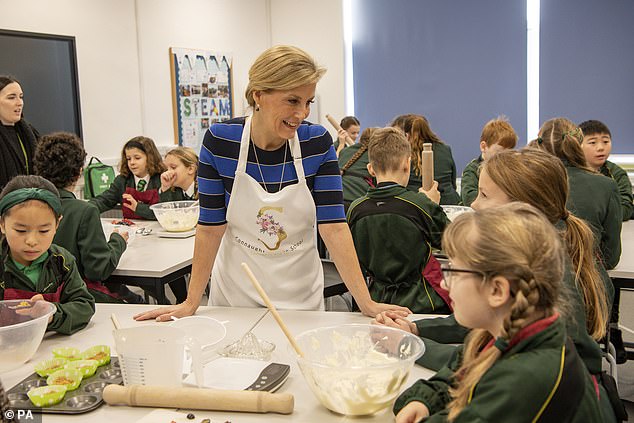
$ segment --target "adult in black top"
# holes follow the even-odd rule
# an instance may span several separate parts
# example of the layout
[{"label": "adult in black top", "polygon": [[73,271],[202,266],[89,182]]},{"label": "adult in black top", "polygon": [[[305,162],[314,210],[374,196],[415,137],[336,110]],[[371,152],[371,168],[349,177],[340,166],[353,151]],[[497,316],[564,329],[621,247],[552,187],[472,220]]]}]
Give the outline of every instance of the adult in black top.
[{"label": "adult in black top", "polygon": [[35,129],[22,117],[24,103],[22,90],[20,84],[15,78],[8,76],[0,76],[0,191],[8,181],[17,175],[34,174],[32,160],[39,135]]}]

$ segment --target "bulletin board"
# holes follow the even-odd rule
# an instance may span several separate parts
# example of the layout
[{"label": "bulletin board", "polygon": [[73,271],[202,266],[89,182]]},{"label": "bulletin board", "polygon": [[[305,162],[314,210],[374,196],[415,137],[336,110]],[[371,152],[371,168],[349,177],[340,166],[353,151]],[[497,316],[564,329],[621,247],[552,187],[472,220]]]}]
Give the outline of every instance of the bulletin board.
[{"label": "bulletin board", "polygon": [[212,51],[177,48],[169,48],[170,58],[175,139],[176,144],[193,148],[198,154],[204,134],[211,124],[231,119],[233,115],[232,74],[232,55]]}]

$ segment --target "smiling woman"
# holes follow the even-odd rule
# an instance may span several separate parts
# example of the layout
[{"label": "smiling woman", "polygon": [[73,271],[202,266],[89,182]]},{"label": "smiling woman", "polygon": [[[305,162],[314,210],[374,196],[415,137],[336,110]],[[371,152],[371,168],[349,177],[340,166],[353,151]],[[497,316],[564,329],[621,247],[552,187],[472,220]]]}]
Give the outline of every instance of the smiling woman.
[{"label": "smiling woman", "polygon": [[33,173],[32,159],[39,134],[31,125],[22,118],[24,104],[22,88],[15,78],[8,76],[0,76],[0,191],[13,176]]},{"label": "smiling woman", "polygon": [[290,46],[276,46],[265,51],[256,59],[249,72],[249,81],[245,95],[253,111],[252,115],[212,125],[204,137],[198,173],[200,204],[201,208],[188,297],[185,303],[140,314],[137,319],[157,318],[163,320],[195,313],[211,273],[210,304],[255,307],[265,305],[251,284],[245,283],[240,264],[246,262],[255,273],[276,307],[286,309],[315,310],[324,308],[323,292],[324,282],[323,272],[316,246],[315,231],[317,227],[342,277],[363,313],[372,316],[381,311],[391,309],[407,315],[408,309],[377,303],[371,299],[360,270],[352,239],[345,218],[340,173],[331,137],[325,128],[305,121],[310,112],[317,84],[326,71],[301,49]]}]

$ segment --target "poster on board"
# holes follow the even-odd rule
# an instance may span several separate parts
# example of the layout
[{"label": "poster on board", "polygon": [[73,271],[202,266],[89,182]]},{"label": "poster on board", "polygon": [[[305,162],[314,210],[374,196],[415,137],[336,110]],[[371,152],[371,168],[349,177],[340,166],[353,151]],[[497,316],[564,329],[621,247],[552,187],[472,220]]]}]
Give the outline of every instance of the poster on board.
[{"label": "poster on board", "polygon": [[232,88],[232,55],[212,51],[177,48],[170,48],[170,60],[174,117],[175,143],[192,148],[199,154],[204,134],[211,124],[231,119],[233,115]]}]

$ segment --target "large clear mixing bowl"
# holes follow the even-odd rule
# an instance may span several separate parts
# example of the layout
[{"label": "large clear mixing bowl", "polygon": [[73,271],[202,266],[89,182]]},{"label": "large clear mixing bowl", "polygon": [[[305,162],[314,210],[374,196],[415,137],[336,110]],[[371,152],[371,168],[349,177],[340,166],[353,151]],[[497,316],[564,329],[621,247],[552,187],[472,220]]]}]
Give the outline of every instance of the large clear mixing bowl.
[{"label": "large clear mixing bowl", "polygon": [[51,303],[42,301],[32,302],[25,300],[6,300],[0,302],[0,373],[7,372],[19,367],[34,355],[42,340],[48,324],[48,319],[56,310],[56,306]]},{"label": "large clear mixing bowl", "polygon": [[384,326],[365,324],[350,324],[309,330],[297,336],[297,342],[305,356],[296,358],[306,381],[315,395],[324,406],[330,410],[343,415],[357,416],[374,414],[390,406],[401,390],[415,361],[424,353],[424,343],[418,336],[396,329]]}]

